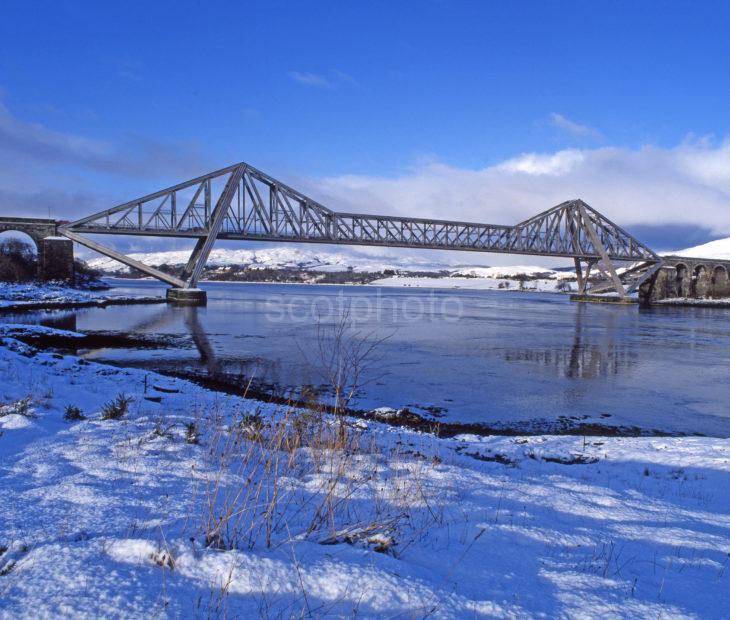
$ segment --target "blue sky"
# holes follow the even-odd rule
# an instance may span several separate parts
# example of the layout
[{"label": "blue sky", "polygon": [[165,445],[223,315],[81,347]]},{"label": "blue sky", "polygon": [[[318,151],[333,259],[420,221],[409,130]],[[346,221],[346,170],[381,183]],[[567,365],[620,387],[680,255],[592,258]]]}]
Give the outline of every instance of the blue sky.
[{"label": "blue sky", "polygon": [[[346,207],[507,223],[576,193],[660,247],[730,235],[730,216],[723,220],[729,196],[730,126],[730,4],[717,2],[133,2],[23,2],[7,0],[0,25],[0,165],[0,210],[82,215],[234,161],[245,160],[293,184],[299,183],[337,209]],[[699,217],[687,221],[687,202]]]}]

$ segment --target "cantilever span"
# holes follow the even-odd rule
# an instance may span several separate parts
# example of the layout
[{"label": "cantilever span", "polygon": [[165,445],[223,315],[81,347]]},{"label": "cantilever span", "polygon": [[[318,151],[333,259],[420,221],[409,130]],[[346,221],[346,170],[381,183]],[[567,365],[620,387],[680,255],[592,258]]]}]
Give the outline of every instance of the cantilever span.
[{"label": "cantilever span", "polygon": [[[581,292],[586,292],[589,271],[595,266],[605,277],[605,282],[587,292],[610,289],[623,296],[634,290],[662,261],[653,251],[581,200],[569,200],[513,226],[406,217],[335,212],[248,164],[242,162],[94,214],[61,227],[59,233],[181,289],[194,289],[216,239],[275,241],[440,249],[518,254],[574,259]],[[175,277],[145,265],[84,236],[86,234],[163,236],[196,238],[197,242],[188,263],[179,276]],[[626,276],[618,274],[614,262],[633,263]]]}]

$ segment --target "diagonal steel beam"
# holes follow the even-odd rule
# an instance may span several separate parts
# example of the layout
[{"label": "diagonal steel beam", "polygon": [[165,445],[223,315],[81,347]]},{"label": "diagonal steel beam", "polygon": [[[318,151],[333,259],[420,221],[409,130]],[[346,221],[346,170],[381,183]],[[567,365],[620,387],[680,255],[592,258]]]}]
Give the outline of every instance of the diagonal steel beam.
[{"label": "diagonal steel beam", "polygon": [[185,282],[183,288],[195,288],[200,275],[221,228],[230,207],[233,196],[238,189],[246,169],[246,164],[241,164],[232,171],[216,206],[211,215],[211,220],[207,236],[199,249],[198,255],[193,265],[189,279]]},{"label": "diagonal steel beam", "polygon": [[190,277],[196,264],[199,260],[203,247],[205,243],[206,237],[200,237],[197,241],[186,265],[181,275],[181,280],[187,281]]},{"label": "diagonal steel beam", "polygon": [[579,203],[578,207],[581,217],[583,227],[589,236],[591,240],[595,250],[597,250],[603,262],[604,267],[607,269],[616,291],[622,297],[626,296],[626,292],[616,271],[591,221],[589,218],[583,205]]},{"label": "diagonal steel beam", "polygon": [[140,262],[99,243],[86,238],[65,228],[59,228],[59,233],[68,238],[76,242],[129,266],[148,274],[173,286],[180,288],[185,286],[185,282],[175,277]]},{"label": "diagonal steel beam", "polygon": [[585,292],[587,280],[583,275],[581,260],[575,256],[574,261],[578,287],[578,292],[583,295]]}]

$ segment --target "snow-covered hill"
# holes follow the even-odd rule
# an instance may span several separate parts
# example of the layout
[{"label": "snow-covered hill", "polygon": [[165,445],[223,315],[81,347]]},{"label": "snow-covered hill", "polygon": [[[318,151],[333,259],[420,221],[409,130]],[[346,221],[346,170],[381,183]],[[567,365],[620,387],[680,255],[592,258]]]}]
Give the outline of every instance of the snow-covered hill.
[{"label": "snow-covered hill", "polygon": [[667,254],[674,254],[682,256],[698,258],[705,258],[721,260],[730,260],[730,238],[724,238],[693,247]]},{"label": "snow-covered hill", "polygon": [[[334,252],[306,248],[281,246],[261,249],[235,249],[219,248],[212,250],[207,266],[212,268],[233,266],[251,269],[291,269],[304,271],[341,272],[351,270],[357,272],[382,272],[387,270],[415,272],[445,272],[452,277],[497,279],[525,277],[554,279],[567,274],[544,267],[529,265],[490,267],[482,265],[436,262],[419,255],[399,256],[384,254],[372,254],[347,248]],[[186,263],[190,254],[189,250],[135,253],[129,255],[149,265],[182,265]],[[111,258],[99,257],[89,261],[90,266],[108,273],[119,273],[127,270],[125,266]]]},{"label": "snow-covered hill", "polygon": [[458,277],[485,278],[496,279],[507,279],[525,276],[532,278],[555,278],[562,274],[570,278],[574,274],[566,272],[557,272],[549,268],[537,266],[515,265],[513,266],[485,267],[476,266],[460,268],[451,272],[451,276]]},{"label": "snow-covered hill", "polygon": [[[375,255],[351,250],[336,252],[329,252],[306,248],[281,246],[254,250],[248,249],[215,248],[211,253],[208,262],[209,267],[239,266],[254,269],[268,268],[277,269],[297,269],[311,271],[346,271],[350,269],[362,272],[376,272],[388,269],[401,269],[413,271],[438,271],[455,267],[435,262],[419,256],[412,256],[407,258],[384,255]],[[149,265],[184,265],[190,256],[190,250],[171,251],[129,254],[133,258]],[[105,257],[89,260],[90,266],[111,273],[123,271],[127,268],[113,259]]]}]

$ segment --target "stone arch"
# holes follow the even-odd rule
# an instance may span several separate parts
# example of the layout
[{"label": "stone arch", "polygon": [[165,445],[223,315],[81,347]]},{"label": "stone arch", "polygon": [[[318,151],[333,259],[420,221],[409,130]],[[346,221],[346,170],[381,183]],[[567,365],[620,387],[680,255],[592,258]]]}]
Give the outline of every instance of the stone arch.
[{"label": "stone arch", "polygon": [[30,241],[35,249],[37,255],[39,255],[41,250],[41,244],[42,238],[32,233],[34,231],[28,231],[17,228],[0,227],[0,241],[11,238],[17,238],[22,241]]},{"label": "stone arch", "polygon": [[723,265],[718,265],[714,267],[712,274],[712,279],[711,281],[713,285],[722,283],[727,280],[728,274],[726,267]]},{"label": "stone arch", "polygon": [[691,281],[689,274],[689,269],[687,265],[683,263],[678,263],[675,267],[675,279],[674,288],[678,297],[689,297]]},{"label": "stone arch", "polygon": [[[37,277],[40,271],[40,263],[42,248],[41,243],[33,236],[22,230],[11,229],[6,227],[0,230],[0,245],[2,249],[0,253],[0,280],[11,282],[24,282]],[[31,248],[31,256],[27,252],[27,248]],[[15,241],[20,243],[11,243]]]},{"label": "stone arch", "polygon": [[702,264],[695,265],[692,275],[692,292],[693,296],[700,298],[708,296],[711,286],[710,277],[710,273],[706,265]]},{"label": "stone arch", "polygon": [[714,297],[727,297],[730,293],[730,279],[728,276],[728,271],[725,265],[720,264],[715,266],[712,272],[710,295]]}]

